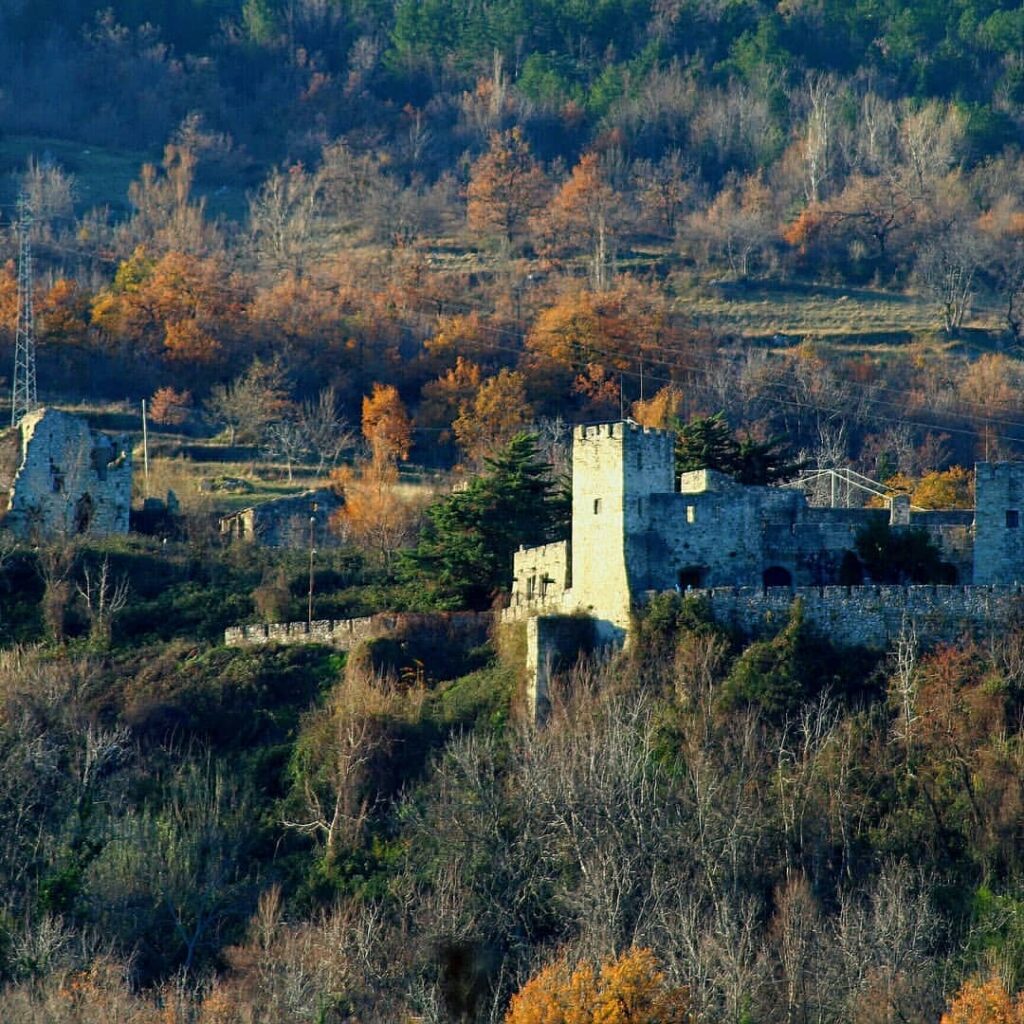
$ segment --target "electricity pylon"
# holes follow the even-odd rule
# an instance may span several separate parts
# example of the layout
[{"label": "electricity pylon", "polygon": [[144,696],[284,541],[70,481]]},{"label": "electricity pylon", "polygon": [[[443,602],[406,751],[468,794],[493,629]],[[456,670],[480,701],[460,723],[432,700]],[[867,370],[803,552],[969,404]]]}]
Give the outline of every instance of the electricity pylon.
[{"label": "electricity pylon", "polygon": [[18,303],[11,420],[12,426],[17,426],[23,417],[38,406],[36,378],[32,259],[30,233],[33,218],[31,203],[26,193],[22,192],[18,200],[19,222]]}]

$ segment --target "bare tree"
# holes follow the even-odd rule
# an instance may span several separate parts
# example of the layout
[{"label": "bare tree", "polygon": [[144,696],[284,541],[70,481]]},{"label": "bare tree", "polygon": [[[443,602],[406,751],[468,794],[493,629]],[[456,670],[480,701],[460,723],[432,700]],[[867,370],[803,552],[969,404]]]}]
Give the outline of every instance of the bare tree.
[{"label": "bare tree", "polygon": [[323,211],[322,179],[319,174],[307,172],[300,164],[285,169],[275,168],[258,191],[249,197],[249,225],[252,243],[259,259],[276,270],[289,270],[298,276],[302,275],[311,259],[317,255],[320,236],[318,223]]},{"label": "bare tree", "polygon": [[84,604],[90,627],[90,637],[93,641],[103,645],[109,645],[111,638],[114,619],[126,606],[129,594],[129,584],[127,578],[123,576],[116,580],[112,578],[108,556],[104,556],[98,570],[91,570],[87,564],[83,568],[81,581],[76,584],[76,589]]},{"label": "bare tree", "polygon": [[315,399],[303,402],[298,411],[297,421],[306,439],[309,450],[315,458],[317,475],[322,475],[325,470],[336,466],[343,453],[353,448],[356,442],[356,434],[338,412],[336,390],[332,387],[322,389]]},{"label": "bare tree", "polygon": [[300,420],[292,417],[286,417],[268,425],[265,433],[264,448],[266,454],[271,458],[285,463],[288,482],[293,482],[293,468],[295,463],[303,459],[310,451],[309,439]]},{"label": "bare tree", "polygon": [[916,265],[916,272],[926,293],[934,300],[946,333],[952,335],[959,331],[971,307],[976,288],[976,278],[981,261],[981,245],[976,231],[968,224],[956,220],[937,229],[923,249]]},{"label": "bare tree", "polygon": [[207,404],[208,409],[229,430],[229,444],[234,445],[236,437],[249,441],[257,441],[263,436],[268,425],[279,419],[289,408],[287,376],[281,363],[276,358],[267,363],[256,358],[246,371],[230,384],[214,386]]}]

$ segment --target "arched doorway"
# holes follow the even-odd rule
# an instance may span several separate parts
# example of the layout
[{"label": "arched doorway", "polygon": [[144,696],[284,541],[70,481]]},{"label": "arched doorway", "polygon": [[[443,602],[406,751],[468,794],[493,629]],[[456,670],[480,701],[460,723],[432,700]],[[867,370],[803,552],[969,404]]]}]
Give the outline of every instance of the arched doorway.
[{"label": "arched doorway", "polygon": [[772,566],[763,571],[763,584],[765,588],[774,587],[792,587],[792,575],[790,571],[780,566]]}]

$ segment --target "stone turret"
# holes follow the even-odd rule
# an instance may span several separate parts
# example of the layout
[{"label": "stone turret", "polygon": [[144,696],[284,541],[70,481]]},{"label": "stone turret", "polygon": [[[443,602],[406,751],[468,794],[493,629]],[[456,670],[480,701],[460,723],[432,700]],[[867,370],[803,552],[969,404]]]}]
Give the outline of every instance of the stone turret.
[{"label": "stone turret", "polygon": [[976,464],[976,483],[974,535],[974,559],[973,582],[979,585],[1024,583],[1024,463],[983,463]]},{"label": "stone turret", "polygon": [[595,616],[602,639],[621,639],[629,625],[631,601],[645,585],[648,574],[648,535],[651,519],[651,496],[674,491],[674,438],[669,432],[644,428],[630,421],[578,427],[574,433],[573,458],[572,594],[575,606]]}]

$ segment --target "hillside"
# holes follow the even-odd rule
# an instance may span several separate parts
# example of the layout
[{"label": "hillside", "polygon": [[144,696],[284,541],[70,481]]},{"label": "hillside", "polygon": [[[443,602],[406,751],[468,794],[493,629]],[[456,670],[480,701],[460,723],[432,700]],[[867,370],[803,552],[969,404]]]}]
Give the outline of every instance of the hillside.
[{"label": "hillside", "polygon": [[[665,474],[712,466],[768,485],[806,469],[849,468],[925,519],[946,508],[966,536],[978,462],[1024,457],[1024,12],[1003,0],[785,0],[102,0],[0,0],[0,415],[6,415],[18,322],[31,301],[41,400],[129,437],[134,453],[133,532],[116,537],[0,531],[0,1020],[7,1024],[444,1024],[1003,1024],[1024,1019],[1023,628],[1016,610],[999,636],[922,649],[909,627],[887,653],[842,648],[804,621],[799,602],[756,638],[720,628],[700,601],[669,591],[638,612],[629,647],[560,666],[545,727],[528,721],[522,623],[460,643],[449,612],[488,614],[509,602],[514,552],[568,535],[572,426],[616,419],[683,433]],[[342,650],[321,643],[226,647],[227,626],[368,617],[383,612],[433,616],[444,638],[399,632]],[[230,544],[220,516],[327,487],[330,509],[298,501],[296,549],[266,547],[256,530]],[[891,554],[939,559],[924,537],[899,548],[877,513],[882,528],[868,583],[905,581]],[[53,455],[39,462],[49,501],[71,489]],[[1020,526],[1010,490],[992,505],[999,530]],[[32,294],[19,290],[23,240],[32,254]],[[943,562],[915,581],[949,583]],[[833,554],[852,556],[852,527]]]}]

